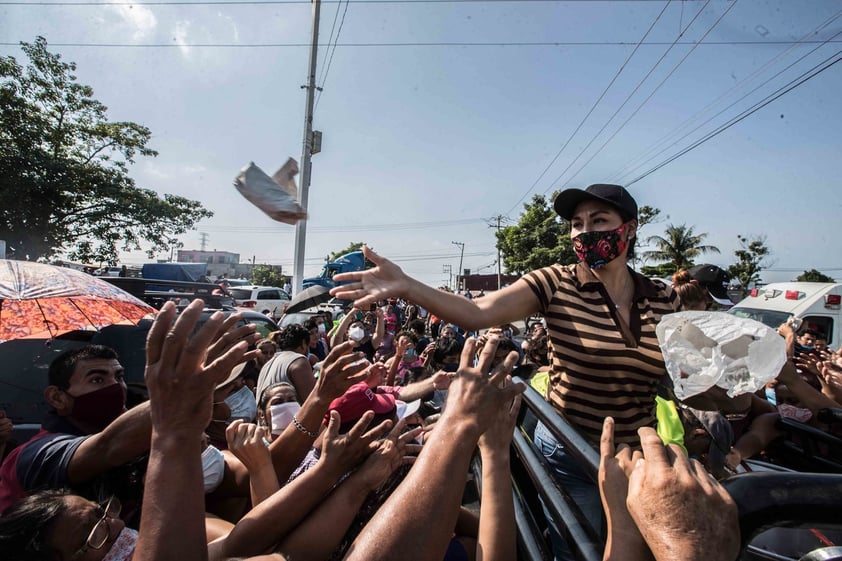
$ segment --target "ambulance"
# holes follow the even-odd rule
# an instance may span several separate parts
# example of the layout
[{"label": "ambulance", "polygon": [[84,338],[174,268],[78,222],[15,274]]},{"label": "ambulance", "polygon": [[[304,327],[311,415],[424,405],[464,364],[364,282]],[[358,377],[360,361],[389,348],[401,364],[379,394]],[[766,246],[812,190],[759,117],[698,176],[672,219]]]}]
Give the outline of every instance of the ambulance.
[{"label": "ambulance", "polygon": [[748,296],[732,307],[728,312],[739,317],[751,318],[774,328],[789,321],[799,333],[809,328],[827,337],[828,346],[839,349],[842,335],[842,283],[787,282],[769,284],[759,288],[752,289]]}]

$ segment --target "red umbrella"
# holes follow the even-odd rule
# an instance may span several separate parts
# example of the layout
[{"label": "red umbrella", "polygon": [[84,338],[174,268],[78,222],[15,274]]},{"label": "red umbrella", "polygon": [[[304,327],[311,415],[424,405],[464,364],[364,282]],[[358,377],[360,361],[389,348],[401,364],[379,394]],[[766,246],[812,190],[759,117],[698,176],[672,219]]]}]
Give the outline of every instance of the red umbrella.
[{"label": "red umbrella", "polygon": [[146,315],[157,311],[123,290],[90,275],[71,269],[24,261],[0,260],[0,342],[23,338],[51,338],[69,331],[80,330],[98,330],[103,327],[116,324],[135,324]]}]

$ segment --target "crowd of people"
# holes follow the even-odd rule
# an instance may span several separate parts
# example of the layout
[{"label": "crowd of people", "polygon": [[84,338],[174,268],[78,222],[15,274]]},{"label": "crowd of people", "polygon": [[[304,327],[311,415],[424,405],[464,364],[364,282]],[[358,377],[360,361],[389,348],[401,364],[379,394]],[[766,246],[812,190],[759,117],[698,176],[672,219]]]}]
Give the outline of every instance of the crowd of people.
[{"label": "crowd of people", "polygon": [[[338,319],[327,311],[262,338],[236,314],[215,313],[197,328],[203,305],[197,300],[179,312],[171,301],[159,310],[145,343],[148,400],[126,411],[126,385],[118,355],[108,347],[91,345],[62,354],[50,366],[44,396],[50,408],[39,433],[27,442],[0,451],[0,557],[11,560],[244,559],[338,559],[513,560],[518,558],[509,454],[525,385],[512,379],[515,367],[601,454],[598,478],[587,473],[548,427],[539,422],[531,435],[557,480],[605,540],[605,560],[698,559],[733,561],[741,548],[736,504],[717,481],[737,470],[781,435],[776,422],[782,415],[819,426],[818,412],[842,402],[842,358],[819,342],[820,333],[780,326],[791,360],[763,393],[730,397],[719,387],[681,403],[672,394],[654,327],[664,315],[684,309],[713,309],[721,299],[721,287],[702,271],[679,271],[670,285],[644,277],[628,266],[638,229],[636,203],[625,189],[610,184],[561,192],[554,209],[569,225],[578,264],[551,266],[532,272],[500,291],[468,296],[428,287],[404,274],[396,265],[365,248],[374,269],[337,275],[334,295],[353,302]],[[482,499],[478,511],[461,505],[473,454],[480,455]],[[549,539],[556,559],[573,559],[573,551],[547,510]],[[8,440],[12,422],[0,416],[0,446]]]}]

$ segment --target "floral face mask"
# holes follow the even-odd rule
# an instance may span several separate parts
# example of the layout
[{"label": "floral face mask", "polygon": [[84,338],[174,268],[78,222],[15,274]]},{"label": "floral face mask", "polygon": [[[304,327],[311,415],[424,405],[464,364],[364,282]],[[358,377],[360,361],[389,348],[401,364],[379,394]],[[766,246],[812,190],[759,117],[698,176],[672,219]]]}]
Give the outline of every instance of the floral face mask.
[{"label": "floral face mask", "polygon": [[615,230],[583,232],[573,238],[573,247],[578,259],[588,264],[591,269],[600,269],[623,253],[628,245],[628,240],[622,238],[629,224],[625,223]]}]

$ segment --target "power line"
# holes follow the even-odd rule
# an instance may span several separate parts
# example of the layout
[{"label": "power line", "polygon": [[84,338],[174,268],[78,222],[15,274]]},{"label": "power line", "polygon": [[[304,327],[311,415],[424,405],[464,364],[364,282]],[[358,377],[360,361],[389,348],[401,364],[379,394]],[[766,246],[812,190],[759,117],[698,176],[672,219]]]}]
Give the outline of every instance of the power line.
[{"label": "power line", "polygon": [[697,12],[684,29],[679,31],[675,39],[662,54],[614,112],[596,133],[591,138],[586,145],[567,166],[557,178],[553,180],[545,191],[546,194],[571,168],[585,153],[596,140],[603,132],[649,78],[675,46],[682,37],[686,33],[708,5],[711,2],[708,0]]},{"label": "power line", "polygon": [[[349,225],[341,226],[309,227],[307,231],[315,233],[336,233],[403,230],[424,229],[483,223],[485,222],[481,217],[455,220],[389,224]],[[202,230],[221,232],[244,233],[261,233],[274,234],[293,233],[288,228],[269,226],[265,227],[259,226],[237,226],[229,225],[213,226],[202,226]]]},{"label": "power line", "polygon": [[[351,0],[345,0],[345,9],[342,14],[342,16],[334,45],[329,57],[322,82],[319,88],[318,97],[316,101],[316,107],[318,106],[322,93],[332,62],[336,49],[339,37],[342,30],[350,1]],[[342,4],[338,4],[337,11],[339,6]]]},{"label": "power line", "polygon": [[[459,3],[484,3],[488,4],[519,3],[579,3],[620,2],[627,3],[632,1],[639,2],[654,2],[663,0],[361,0],[359,4],[394,4]],[[146,6],[188,6],[192,5],[203,6],[238,5],[266,5],[311,4],[311,0],[245,0],[241,1],[233,0],[207,1],[173,0],[169,1],[158,1],[132,2],[131,5]],[[3,1],[0,5],[25,6],[94,6],[127,5],[127,2],[113,1],[98,2],[92,1],[68,2],[61,1],[51,2]],[[340,3],[345,0],[323,0],[322,4]]]},{"label": "power line", "polygon": [[339,13],[341,6],[341,2],[338,2],[337,5],[336,11],[335,11],[332,25],[327,44],[329,49],[326,49],[324,57],[322,64],[322,71],[317,79],[317,83],[321,82],[321,78],[323,75],[329,53],[330,45],[333,39],[334,35],[335,27],[339,17]]},{"label": "power line", "polygon": [[[370,43],[339,43],[334,46],[346,48],[388,48],[411,47],[618,47],[637,46],[636,42],[618,41],[559,41],[513,42],[501,41],[497,42],[392,42]],[[311,43],[194,43],[190,44],[160,43],[101,43],[79,42],[50,42],[49,45],[55,47],[104,48],[228,48],[236,49],[249,48],[309,48]],[[658,41],[643,43],[639,46],[691,45],[696,47],[733,46],[743,45],[748,46],[774,46],[819,44],[826,42],[821,40],[803,41],[755,41],[713,41],[703,42],[681,41],[675,43]],[[0,41],[0,46],[19,46],[22,41]],[[842,43],[842,40],[833,40],[829,43]],[[361,2],[355,2],[358,6]]]},{"label": "power line", "polygon": [[646,31],[632,51],[625,59],[608,84],[576,127],[549,163],[530,186],[506,214],[512,213],[515,209],[535,187],[558,159],[575,136],[599,104],[620,75],[646,38],[661,18],[670,4],[671,0],[668,0],[660,12]]},{"label": "power line", "polygon": [[[671,148],[733,107],[738,103],[752,94],[800,62],[824,45],[819,45],[808,52],[757,86],[721,110],[704,121],[682,136],[645,160],[631,168],[628,172],[624,173],[621,177],[629,175],[632,171],[637,169],[659,156]],[[842,34],[842,30],[834,34],[834,37]]]},{"label": "power line", "polygon": [[727,122],[684,149],[632,180],[626,185],[631,185],[660,169],[711,139],[782,96],[836,64],[842,60],[842,50],[826,59],[794,80],[782,87],[766,98]]},{"label": "power line", "polygon": [[[636,115],[640,111],[675,72],[695,50],[697,46],[693,46],[670,71],[664,78],[655,88],[601,146],[596,151],[565,183],[562,187],[562,189],[566,187],[616,136]],[[730,11],[736,4],[736,0],[730,5],[704,34],[701,39],[702,41]]]}]

